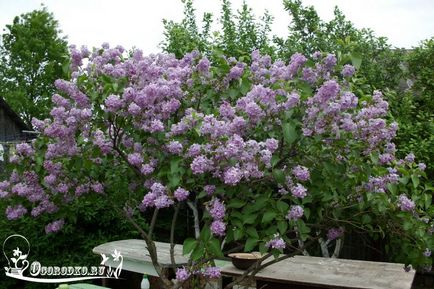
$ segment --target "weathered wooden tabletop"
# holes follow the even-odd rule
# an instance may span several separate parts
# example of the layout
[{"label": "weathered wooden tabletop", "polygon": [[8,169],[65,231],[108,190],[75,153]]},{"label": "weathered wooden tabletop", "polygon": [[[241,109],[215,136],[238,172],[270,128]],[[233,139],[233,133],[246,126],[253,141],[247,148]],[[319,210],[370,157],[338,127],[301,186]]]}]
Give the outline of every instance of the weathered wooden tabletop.
[{"label": "weathered wooden tabletop", "polygon": [[[308,285],[325,288],[345,288],[376,289],[410,289],[415,275],[415,269],[405,273],[403,264],[364,261],[341,259],[300,256],[296,256],[271,265],[263,269],[256,274],[255,279],[259,280],[289,284]],[[244,272],[235,268],[231,263],[222,268],[222,274],[232,276],[238,276]]]},{"label": "weathered wooden tabletop", "polygon": [[[107,255],[112,254],[116,249],[123,257],[123,269],[134,272],[156,276],[157,274],[154,269],[152,263],[145,241],[137,239],[131,239],[125,240],[114,241],[99,245],[93,249],[93,253]],[[170,243],[155,242],[158,258],[158,262],[164,267],[172,267],[170,255]],[[187,264],[188,258],[182,255],[182,245],[177,244],[174,248],[174,254],[176,266],[179,267]],[[111,265],[108,261],[107,265]]]}]

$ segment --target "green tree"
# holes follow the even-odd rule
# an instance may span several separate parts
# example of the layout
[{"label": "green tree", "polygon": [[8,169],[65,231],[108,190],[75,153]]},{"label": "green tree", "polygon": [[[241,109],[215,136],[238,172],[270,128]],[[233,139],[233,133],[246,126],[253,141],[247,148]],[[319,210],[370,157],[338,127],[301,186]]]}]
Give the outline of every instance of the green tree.
[{"label": "green tree", "polygon": [[434,145],[434,37],[422,42],[419,46],[407,52],[406,56],[403,60],[403,65],[405,66],[406,76],[413,84],[406,90],[402,92],[388,91],[387,95],[390,103],[392,114],[395,116],[400,128],[397,135],[398,153],[403,156],[411,152],[415,154],[418,159],[427,164],[427,174],[432,178],[434,175],[434,150],[432,149]]},{"label": "green tree", "polygon": [[20,114],[25,122],[30,125],[32,117],[44,118],[48,115],[51,105],[50,98],[54,90],[54,81],[63,76],[63,66],[68,62],[68,51],[66,39],[60,35],[58,24],[53,15],[44,8],[15,17],[12,24],[6,26],[0,45],[0,95],[5,98],[12,108]]},{"label": "green tree", "polygon": [[173,53],[180,59],[184,54],[193,50],[197,50],[206,55],[210,55],[214,50],[218,49],[227,56],[238,57],[249,55],[253,50],[258,49],[265,53],[273,55],[274,51],[270,38],[271,26],[273,18],[267,11],[258,21],[254,16],[250,7],[244,1],[240,11],[239,9],[235,14],[232,10],[230,0],[222,0],[221,13],[219,20],[220,29],[211,33],[211,25],[213,21],[211,13],[204,13],[200,30],[196,18],[192,0],[182,0],[184,7],[184,19],[179,23],[168,20],[163,20],[165,38],[162,42],[162,49],[166,52]]}]

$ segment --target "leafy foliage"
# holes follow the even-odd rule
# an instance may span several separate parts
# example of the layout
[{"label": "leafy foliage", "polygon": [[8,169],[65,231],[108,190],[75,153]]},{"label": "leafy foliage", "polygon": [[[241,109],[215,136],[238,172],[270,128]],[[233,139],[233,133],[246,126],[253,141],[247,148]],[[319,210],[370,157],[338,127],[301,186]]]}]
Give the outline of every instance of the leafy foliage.
[{"label": "leafy foliage", "polygon": [[58,22],[54,19],[53,15],[44,8],[15,17],[12,24],[6,26],[6,33],[3,34],[0,49],[0,90],[1,94],[16,112],[20,114],[25,122],[30,126],[32,117],[43,118],[47,117],[51,106],[50,98],[54,91],[54,81],[63,76],[63,66],[68,60],[67,44],[64,38],[59,37],[60,31],[58,28]]},{"label": "leafy foliage", "polygon": [[272,46],[269,34],[270,34],[273,17],[266,11],[258,23],[252,11],[244,0],[241,10],[236,13],[232,11],[230,0],[222,0],[221,15],[218,22],[221,26],[221,31],[212,32],[211,28],[213,21],[211,13],[205,13],[203,17],[201,30],[198,28],[192,0],[183,0],[184,6],[184,19],[179,23],[167,20],[163,20],[165,30],[164,34],[165,38],[162,43],[162,47],[165,52],[174,53],[179,59],[186,53],[197,50],[208,55],[212,53],[213,50],[217,50],[228,56],[237,57],[248,57],[253,50],[258,49],[266,53],[273,54],[274,50]]}]

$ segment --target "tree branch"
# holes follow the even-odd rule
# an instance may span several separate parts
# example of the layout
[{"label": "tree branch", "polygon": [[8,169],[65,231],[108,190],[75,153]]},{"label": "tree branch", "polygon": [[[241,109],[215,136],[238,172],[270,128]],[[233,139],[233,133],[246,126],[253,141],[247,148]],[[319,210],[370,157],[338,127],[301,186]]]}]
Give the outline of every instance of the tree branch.
[{"label": "tree branch", "polygon": [[194,219],[195,237],[197,239],[199,238],[200,234],[200,229],[199,216],[197,208],[195,203],[192,202],[188,200],[187,203],[188,207],[189,206],[193,213]]},{"label": "tree branch", "polygon": [[159,210],[158,208],[154,208],[153,216],[152,217],[150,226],[148,232],[148,234],[151,238],[153,233],[153,232],[156,222],[156,221],[158,214]]},{"label": "tree branch", "polygon": [[174,246],[175,248],[174,238],[175,228],[178,215],[180,209],[180,205],[178,203],[175,207],[175,211],[173,215],[171,227],[170,236],[170,255],[172,266],[174,269],[176,264],[174,256]]}]

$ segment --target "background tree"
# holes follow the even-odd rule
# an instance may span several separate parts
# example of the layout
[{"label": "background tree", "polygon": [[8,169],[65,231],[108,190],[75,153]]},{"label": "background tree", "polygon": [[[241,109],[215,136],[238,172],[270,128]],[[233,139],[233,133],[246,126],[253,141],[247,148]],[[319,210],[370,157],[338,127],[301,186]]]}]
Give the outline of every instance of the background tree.
[{"label": "background tree", "polygon": [[256,49],[274,56],[274,49],[270,38],[271,28],[273,17],[266,11],[262,17],[258,21],[253,14],[251,9],[244,1],[240,11],[239,9],[236,14],[232,10],[230,0],[222,0],[221,15],[219,19],[219,23],[220,27],[219,31],[212,32],[211,27],[213,20],[211,13],[204,13],[202,23],[202,27],[200,30],[196,18],[192,0],[181,0],[184,4],[184,19],[178,23],[168,20],[163,20],[165,30],[164,34],[165,38],[161,44],[163,51],[175,54],[177,58],[180,58],[186,53],[196,50],[209,56],[213,51],[217,50],[229,57],[250,57],[250,53]]},{"label": "background tree", "polygon": [[20,114],[25,122],[30,125],[32,117],[45,118],[49,113],[51,106],[50,98],[54,90],[54,81],[63,76],[63,66],[68,60],[67,41],[60,34],[58,24],[53,15],[44,8],[15,17],[12,24],[7,25],[0,44],[0,95],[5,98],[14,110]]}]

